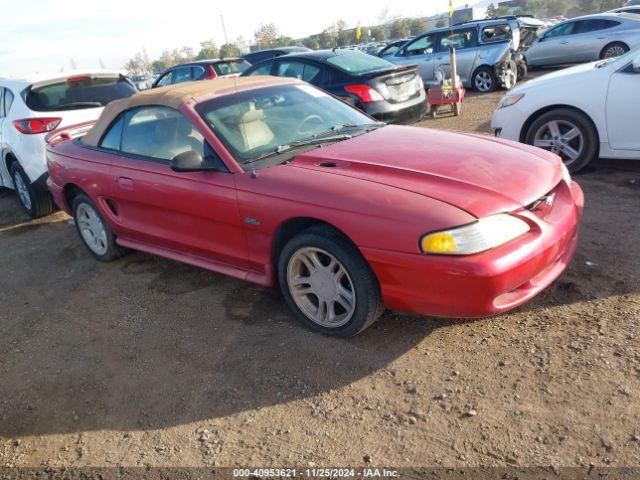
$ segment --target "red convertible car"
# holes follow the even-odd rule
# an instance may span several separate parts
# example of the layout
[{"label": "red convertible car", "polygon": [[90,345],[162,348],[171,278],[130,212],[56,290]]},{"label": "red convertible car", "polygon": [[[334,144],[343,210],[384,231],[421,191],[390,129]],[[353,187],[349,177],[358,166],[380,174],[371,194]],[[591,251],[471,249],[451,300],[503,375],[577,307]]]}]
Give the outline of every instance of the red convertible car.
[{"label": "red convertible car", "polygon": [[561,274],[575,252],[583,199],[581,189],[570,178],[559,157],[539,149],[502,140],[412,127],[386,126],[324,92],[298,80],[267,76],[188,83],[146,91],[108,105],[95,125],[84,136],[73,139],[73,131],[56,131],[48,137],[49,187],[57,204],[73,216],[80,237],[97,260],[113,260],[130,248],[166,257],[267,286],[279,284],[290,307],[304,323],[326,334],[353,336],[378,319],[384,308],[445,317],[480,317],[507,311],[531,299]]}]

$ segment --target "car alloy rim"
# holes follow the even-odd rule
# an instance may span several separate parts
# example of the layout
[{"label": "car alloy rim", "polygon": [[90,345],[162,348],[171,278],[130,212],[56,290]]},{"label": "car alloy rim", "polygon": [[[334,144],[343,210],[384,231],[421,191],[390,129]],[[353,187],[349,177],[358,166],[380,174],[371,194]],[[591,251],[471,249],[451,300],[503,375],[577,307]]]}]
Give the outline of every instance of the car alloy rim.
[{"label": "car alloy rim", "polygon": [[625,54],[626,53],[625,49],[621,46],[620,45],[616,45],[611,47],[605,52],[605,58],[613,58],[621,56]]},{"label": "car alloy rim", "polygon": [[569,165],[575,162],[581,155],[585,145],[584,136],[581,130],[571,122],[563,120],[553,120],[546,123],[539,128],[535,135],[533,145],[561,156],[565,165]]},{"label": "car alloy rim", "polygon": [[308,319],[321,326],[331,328],[338,328],[349,322],[355,312],[356,296],[354,285],[346,269],[334,256],[323,250],[313,247],[305,247],[296,251],[289,260],[287,271],[287,280],[289,291],[297,306]]},{"label": "car alloy rim", "polygon": [[107,236],[105,228],[102,221],[94,209],[86,203],[81,203],[76,210],[76,222],[78,222],[78,227],[83,239],[89,248],[97,255],[104,255],[107,250]]},{"label": "car alloy rim", "polygon": [[490,91],[492,84],[492,80],[491,76],[488,72],[482,71],[477,74],[475,80],[475,84],[478,90],[483,92]]},{"label": "car alloy rim", "polygon": [[31,210],[32,206],[31,199],[27,186],[23,180],[22,175],[17,171],[14,176],[14,184],[21,202],[27,210]]}]

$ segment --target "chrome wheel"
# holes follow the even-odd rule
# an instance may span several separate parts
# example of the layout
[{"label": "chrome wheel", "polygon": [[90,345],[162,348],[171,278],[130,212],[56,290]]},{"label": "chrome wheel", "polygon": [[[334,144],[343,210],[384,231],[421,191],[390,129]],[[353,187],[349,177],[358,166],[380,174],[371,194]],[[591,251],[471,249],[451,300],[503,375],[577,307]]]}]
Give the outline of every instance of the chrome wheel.
[{"label": "chrome wheel", "polygon": [[480,71],[475,77],[475,86],[478,91],[483,92],[488,92],[492,89],[493,85],[493,81],[492,77],[489,72],[485,71]]},{"label": "chrome wheel", "polygon": [[354,314],[356,303],[356,295],[354,285],[346,269],[334,256],[323,250],[313,247],[305,247],[296,251],[289,260],[287,271],[287,282],[289,291],[296,304],[305,316],[313,322],[323,327],[334,328],[340,327],[348,323]]},{"label": "chrome wheel", "polygon": [[98,255],[104,255],[107,251],[108,247],[106,230],[102,221],[93,207],[85,203],[82,203],[76,207],[76,220],[79,230],[84,241],[91,251]]},{"label": "chrome wheel", "polygon": [[20,200],[26,210],[30,211],[32,208],[31,196],[21,174],[17,170],[14,175],[14,185],[17,192]]},{"label": "chrome wheel", "polygon": [[628,51],[621,45],[614,45],[606,49],[604,56],[605,59],[618,57],[623,55]]},{"label": "chrome wheel", "polygon": [[585,139],[582,131],[577,126],[570,122],[565,120],[552,120],[542,125],[535,134],[533,145],[540,148],[550,151],[560,156],[565,164],[569,166],[581,157],[585,147]]}]

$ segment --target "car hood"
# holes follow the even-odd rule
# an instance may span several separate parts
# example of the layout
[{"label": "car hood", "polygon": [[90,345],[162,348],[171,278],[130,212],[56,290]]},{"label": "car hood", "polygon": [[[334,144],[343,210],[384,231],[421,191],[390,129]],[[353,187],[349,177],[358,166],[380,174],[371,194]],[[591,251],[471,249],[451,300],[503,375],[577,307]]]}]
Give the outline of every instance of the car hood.
[{"label": "car hood", "polygon": [[457,207],[479,218],[496,213],[513,211],[532,203],[553,189],[562,178],[561,160],[556,156],[539,149],[516,143],[478,135],[454,133],[417,127],[397,126],[387,126],[377,130],[297,156],[291,166],[297,168],[321,170],[331,175],[342,175],[409,191],[433,198]]},{"label": "car hood", "polygon": [[530,80],[509,92],[509,94],[517,93],[531,87],[537,86],[541,84],[548,84],[548,82],[554,82],[554,88],[556,87],[555,82],[572,79],[575,77],[586,74],[586,72],[596,72],[599,70],[594,66],[599,62],[590,62],[592,63],[583,64],[555,71]]}]

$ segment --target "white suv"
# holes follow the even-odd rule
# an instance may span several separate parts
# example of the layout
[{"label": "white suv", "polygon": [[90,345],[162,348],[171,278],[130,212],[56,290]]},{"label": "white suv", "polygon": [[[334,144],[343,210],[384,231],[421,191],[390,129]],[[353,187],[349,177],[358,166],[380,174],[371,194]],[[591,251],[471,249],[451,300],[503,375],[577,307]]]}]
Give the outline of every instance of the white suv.
[{"label": "white suv", "polygon": [[54,206],[46,187],[47,170],[45,137],[47,133],[60,128],[97,119],[105,105],[112,100],[127,97],[136,92],[136,88],[123,76],[117,72],[105,71],[73,71],[50,76],[37,76],[21,79],[0,79],[0,186],[15,189],[24,208],[31,217],[38,217],[52,213]]}]

